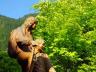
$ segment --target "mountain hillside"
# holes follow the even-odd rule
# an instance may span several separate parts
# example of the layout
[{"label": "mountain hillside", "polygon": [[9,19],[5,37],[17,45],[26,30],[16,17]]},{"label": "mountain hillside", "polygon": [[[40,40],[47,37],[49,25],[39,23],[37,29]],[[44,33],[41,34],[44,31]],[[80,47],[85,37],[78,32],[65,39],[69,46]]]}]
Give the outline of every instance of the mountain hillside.
[{"label": "mountain hillside", "polygon": [[0,15],[0,50],[4,50],[7,49],[7,43],[8,37],[10,30],[11,30],[19,25],[19,22],[15,19],[4,16]]}]

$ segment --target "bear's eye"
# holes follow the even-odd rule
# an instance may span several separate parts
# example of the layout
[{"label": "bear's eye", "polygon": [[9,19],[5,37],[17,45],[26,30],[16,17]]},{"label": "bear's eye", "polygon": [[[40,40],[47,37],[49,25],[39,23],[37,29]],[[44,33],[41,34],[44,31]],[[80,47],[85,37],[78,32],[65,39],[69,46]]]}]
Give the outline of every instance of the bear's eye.
[{"label": "bear's eye", "polygon": [[33,45],[33,47],[36,47],[38,45]]}]

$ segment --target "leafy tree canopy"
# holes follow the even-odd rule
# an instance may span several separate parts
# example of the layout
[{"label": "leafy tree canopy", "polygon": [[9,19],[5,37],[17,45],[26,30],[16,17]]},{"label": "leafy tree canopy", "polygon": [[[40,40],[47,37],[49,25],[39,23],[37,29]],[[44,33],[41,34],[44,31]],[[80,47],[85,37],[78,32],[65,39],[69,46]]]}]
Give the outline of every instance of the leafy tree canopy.
[{"label": "leafy tree canopy", "polygon": [[55,68],[56,68],[57,72],[78,72],[85,72],[83,71],[91,72],[95,72],[96,70],[96,34],[96,0],[41,0],[39,3],[34,5],[34,8],[37,9],[38,13],[39,13],[36,17],[38,18],[38,22],[39,22],[36,30],[34,33],[35,38],[41,37],[44,38],[46,46],[45,50],[49,55],[52,60],[53,63]]}]

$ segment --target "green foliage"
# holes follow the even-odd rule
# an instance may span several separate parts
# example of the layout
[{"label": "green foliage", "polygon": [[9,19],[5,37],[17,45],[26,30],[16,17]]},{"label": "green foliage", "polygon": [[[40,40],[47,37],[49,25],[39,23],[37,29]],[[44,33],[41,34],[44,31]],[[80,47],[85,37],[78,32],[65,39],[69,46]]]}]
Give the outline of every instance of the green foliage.
[{"label": "green foliage", "polygon": [[6,52],[7,51],[0,51],[0,72],[14,72],[12,71],[17,72],[21,72],[20,69],[20,67],[17,62],[16,59],[14,59],[10,58]]},{"label": "green foliage", "polygon": [[92,59],[95,57],[96,57],[96,21],[96,1],[94,0],[44,0],[46,1],[41,0],[39,3],[34,5],[34,8],[38,10],[38,15],[36,16],[39,22],[37,27],[34,33],[35,38],[41,37],[44,38],[45,42],[45,50],[49,55],[52,60],[53,63],[55,68],[56,68],[57,72],[95,72],[96,70],[96,63],[95,65],[96,59]]}]

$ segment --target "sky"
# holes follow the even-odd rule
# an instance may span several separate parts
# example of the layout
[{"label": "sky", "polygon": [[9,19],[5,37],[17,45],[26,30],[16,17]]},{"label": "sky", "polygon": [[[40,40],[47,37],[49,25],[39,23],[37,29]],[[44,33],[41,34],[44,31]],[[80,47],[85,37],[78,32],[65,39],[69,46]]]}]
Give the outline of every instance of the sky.
[{"label": "sky", "polygon": [[2,15],[13,18],[17,19],[24,16],[25,15],[31,13],[35,13],[36,12],[32,7],[33,4],[38,3],[38,0],[0,0],[0,15]]}]

